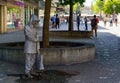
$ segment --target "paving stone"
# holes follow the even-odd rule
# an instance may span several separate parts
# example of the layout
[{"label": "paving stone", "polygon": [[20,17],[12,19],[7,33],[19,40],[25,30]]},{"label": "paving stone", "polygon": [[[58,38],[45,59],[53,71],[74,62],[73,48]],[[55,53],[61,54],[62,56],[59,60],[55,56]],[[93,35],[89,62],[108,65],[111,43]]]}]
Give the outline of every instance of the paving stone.
[{"label": "paving stone", "polygon": [[[50,66],[46,66],[45,69],[60,69],[69,70],[73,71],[80,72],[80,74],[76,76],[74,76],[70,78],[66,78],[67,82],[65,81],[63,82],[62,80],[62,83],[97,83],[120,83],[120,38],[118,34],[119,33],[114,32],[116,29],[116,31],[120,31],[120,25],[119,23],[119,27],[111,27],[110,28],[108,24],[107,26],[109,27],[104,28],[102,27],[104,26],[102,22],[100,22],[100,25],[98,29],[98,39],[95,38],[91,39],[60,39],[50,38],[50,40],[63,40],[68,41],[81,42],[94,43],[96,48],[96,56],[94,60],[93,61],[79,64],[67,65]],[[22,69],[17,68],[18,66],[17,67],[12,64],[11,66],[10,63],[0,62],[0,72],[8,73],[12,72],[13,73],[20,72],[24,72],[24,66],[21,67]],[[18,41],[19,39],[23,40],[24,38],[23,32],[21,31],[19,32],[18,32],[6,34],[3,36],[1,37],[0,35],[0,42],[4,42],[5,41],[10,40],[10,42]],[[4,81],[4,83],[15,83],[17,82],[14,80],[18,80],[18,78],[8,77],[6,75],[4,80],[1,76],[0,79],[0,82],[3,83],[2,81]],[[30,81],[27,83],[35,83],[31,81]],[[66,25],[63,25],[63,27],[65,26],[66,28]],[[9,38],[14,37],[11,39]],[[16,37],[16,40],[12,40],[15,39]],[[118,36],[118,37],[116,36],[117,34]],[[65,80],[65,78],[62,79]],[[49,80],[52,81],[52,79]],[[58,83],[57,80],[56,83]],[[16,36],[11,36],[14,35]],[[11,68],[10,70],[8,69]],[[2,74],[0,75],[2,76]],[[25,83],[24,81],[23,83]]]}]

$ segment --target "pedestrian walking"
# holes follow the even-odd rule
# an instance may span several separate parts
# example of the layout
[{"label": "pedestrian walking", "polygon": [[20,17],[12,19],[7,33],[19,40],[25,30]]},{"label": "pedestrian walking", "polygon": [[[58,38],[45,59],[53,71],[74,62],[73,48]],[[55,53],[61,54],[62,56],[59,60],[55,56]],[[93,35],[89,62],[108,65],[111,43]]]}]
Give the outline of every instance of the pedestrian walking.
[{"label": "pedestrian walking", "polygon": [[115,19],[115,24],[117,28],[118,19],[116,14]]},{"label": "pedestrian walking", "polygon": [[66,24],[70,23],[69,22],[69,17],[70,16],[66,17]]},{"label": "pedestrian walking", "polygon": [[[44,69],[42,62],[41,64],[42,59],[41,58],[41,62],[39,56],[38,55],[40,47],[39,42],[39,37],[38,33],[40,25],[39,27],[39,20],[37,16],[35,15],[31,15],[31,17],[29,23],[29,24],[24,27],[25,41],[24,49],[25,57],[25,73],[28,77],[32,78],[31,72],[32,72],[34,65],[37,65],[37,68],[40,70]],[[38,64],[35,64],[36,63]]]},{"label": "pedestrian walking", "polygon": [[111,16],[110,21],[110,25],[112,28],[113,24],[113,18]]},{"label": "pedestrian walking", "polygon": [[52,27],[53,28],[54,28],[56,23],[55,24],[55,19],[56,19],[55,15],[51,17]]},{"label": "pedestrian walking", "polygon": [[96,38],[97,36],[97,32],[99,20],[96,16],[97,15],[94,15],[92,20],[91,21],[91,25],[93,33],[93,35],[94,33]]},{"label": "pedestrian walking", "polygon": [[57,13],[56,15],[56,30],[58,28],[59,30],[60,26],[60,19]]},{"label": "pedestrian walking", "polygon": [[104,18],[104,27],[106,27],[107,21],[107,14]]},{"label": "pedestrian walking", "polygon": [[15,29],[21,28],[19,26],[19,23],[20,19],[16,19],[15,24]]},{"label": "pedestrian walking", "polygon": [[85,30],[88,30],[88,28],[87,24],[88,20],[86,16],[85,16],[84,20],[85,26]]},{"label": "pedestrian walking", "polygon": [[80,18],[81,14],[78,15],[76,21],[77,19],[77,28],[79,32],[80,21]]}]

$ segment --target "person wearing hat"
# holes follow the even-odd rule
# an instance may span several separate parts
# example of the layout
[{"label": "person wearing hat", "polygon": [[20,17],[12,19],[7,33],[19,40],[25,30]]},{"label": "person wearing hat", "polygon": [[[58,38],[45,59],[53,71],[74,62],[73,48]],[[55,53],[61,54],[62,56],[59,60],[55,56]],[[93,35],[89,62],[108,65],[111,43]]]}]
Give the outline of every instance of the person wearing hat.
[{"label": "person wearing hat", "polygon": [[[33,70],[33,66],[37,64],[34,64],[39,61],[38,56],[37,58],[37,53],[40,48],[39,41],[39,37],[38,32],[40,27],[39,24],[39,18],[35,15],[31,15],[29,23],[24,27],[25,42],[24,48],[25,58],[25,73],[28,77],[32,77],[31,72]],[[40,69],[40,67],[37,63],[38,67],[36,68]]]}]

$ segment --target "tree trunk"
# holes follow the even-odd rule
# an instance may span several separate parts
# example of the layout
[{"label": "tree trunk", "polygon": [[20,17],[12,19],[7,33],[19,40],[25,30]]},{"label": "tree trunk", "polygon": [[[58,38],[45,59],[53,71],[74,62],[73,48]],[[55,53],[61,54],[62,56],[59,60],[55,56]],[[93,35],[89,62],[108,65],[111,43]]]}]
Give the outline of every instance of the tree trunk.
[{"label": "tree trunk", "polygon": [[68,0],[70,1],[70,13],[69,17],[70,15],[69,20],[69,32],[72,32],[73,30],[73,1],[72,0]]},{"label": "tree trunk", "polygon": [[45,8],[44,19],[43,32],[43,47],[45,48],[49,47],[49,26],[50,14],[51,4],[51,0],[46,0],[45,4]]}]

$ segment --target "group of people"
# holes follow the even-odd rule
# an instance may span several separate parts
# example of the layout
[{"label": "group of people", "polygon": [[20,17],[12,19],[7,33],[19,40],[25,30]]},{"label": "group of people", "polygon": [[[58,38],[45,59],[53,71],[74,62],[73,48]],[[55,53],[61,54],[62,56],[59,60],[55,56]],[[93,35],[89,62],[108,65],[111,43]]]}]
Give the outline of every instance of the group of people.
[{"label": "group of people", "polygon": [[104,26],[105,28],[108,21],[110,25],[110,26],[114,26],[113,25],[114,22],[117,27],[118,19],[116,14],[112,16],[110,16],[106,15],[104,18]]},{"label": "group of people", "polygon": [[[88,24],[87,26],[88,19],[86,15],[82,21],[81,16],[81,15],[80,13],[77,17],[76,22],[77,20],[77,28],[79,31],[80,24],[83,24],[83,20],[85,25],[85,30],[88,30]],[[80,22],[81,22],[82,23],[80,23]]]},{"label": "group of people", "polygon": [[52,27],[53,28],[59,29],[60,27],[60,19],[57,13],[56,15],[55,15],[51,17]]},{"label": "group of people", "polygon": [[[96,16],[95,14],[91,20],[91,25],[93,33],[94,31],[93,35],[95,32],[95,37],[97,37],[97,31],[99,20]],[[77,17],[76,22],[77,20],[77,28],[79,31],[80,23],[81,21],[82,23],[81,19],[81,15],[80,13]],[[89,21],[86,15],[84,18],[85,30],[88,30],[88,26],[87,22]]]}]

